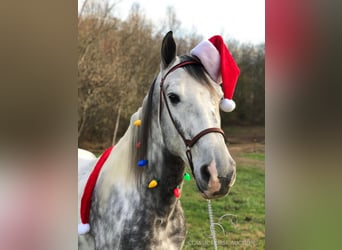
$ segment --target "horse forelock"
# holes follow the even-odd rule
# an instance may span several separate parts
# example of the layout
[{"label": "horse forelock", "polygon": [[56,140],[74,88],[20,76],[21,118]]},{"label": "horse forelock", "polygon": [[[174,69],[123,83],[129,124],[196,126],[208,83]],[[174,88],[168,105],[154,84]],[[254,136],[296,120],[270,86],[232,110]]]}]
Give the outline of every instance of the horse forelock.
[{"label": "horse forelock", "polygon": [[[214,89],[204,67],[201,63],[197,63],[195,64],[189,64],[182,67],[189,75],[200,83],[205,85],[209,90],[212,94],[212,91],[214,91]],[[188,55],[183,55],[179,57],[181,63],[182,62],[192,60],[198,60]]]}]

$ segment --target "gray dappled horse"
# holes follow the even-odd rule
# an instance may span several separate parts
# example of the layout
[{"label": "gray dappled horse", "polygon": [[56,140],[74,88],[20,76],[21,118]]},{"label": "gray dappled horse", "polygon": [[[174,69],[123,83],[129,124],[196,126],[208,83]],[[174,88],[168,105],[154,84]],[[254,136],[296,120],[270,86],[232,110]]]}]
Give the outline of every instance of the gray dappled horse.
[{"label": "gray dappled horse", "polygon": [[[140,108],[132,115],[130,124],[125,134],[111,152],[101,171],[93,193],[90,214],[90,220],[91,230],[88,234],[79,236],[79,249],[181,249],[185,241],[186,231],[184,215],[179,198],[174,196],[173,190],[177,187],[182,187],[185,164],[190,166],[199,191],[204,198],[209,199],[221,197],[227,194],[235,179],[235,163],[229,153],[225,143],[223,132],[220,128],[219,102],[223,95],[220,86],[209,77],[203,67],[196,59],[189,56],[176,57],[176,46],[171,31],[163,39],[161,51],[161,70],[152,85]],[[79,200],[90,172],[96,163],[96,158],[79,166]],[[148,165],[139,168],[136,163],[142,159],[148,159]],[[158,179],[158,186],[154,188],[148,188],[148,183],[154,179]],[[141,118],[141,126],[135,126],[133,122]]]}]

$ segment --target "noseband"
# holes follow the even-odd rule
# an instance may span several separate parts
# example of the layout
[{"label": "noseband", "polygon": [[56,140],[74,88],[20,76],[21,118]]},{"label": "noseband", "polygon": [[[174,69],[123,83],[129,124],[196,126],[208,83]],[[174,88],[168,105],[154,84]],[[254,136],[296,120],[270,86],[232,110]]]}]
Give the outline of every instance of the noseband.
[{"label": "noseband", "polygon": [[185,65],[196,64],[200,64],[200,62],[193,60],[189,60],[180,63],[174,66],[161,78],[160,87],[160,102],[159,115],[159,119],[161,119],[161,114],[163,99],[164,98],[165,105],[167,109],[170,118],[179,135],[180,135],[186,147],[186,154],[189,164],[190,167],[194,176],[195,176],[194,172],[194,168],[192,158],[191,149],[201,137],[209,133],[219,133],[223,135],[223,136],[225,140],[225,135],[223,130],[220,128],[208,128],[203,130],[191,139],[187,139],[182,133],[176,123],[174,119],[170,110],[169,106],[163,86],[165,80],[168,75],[177,69],[180,68],[184,67]]}]

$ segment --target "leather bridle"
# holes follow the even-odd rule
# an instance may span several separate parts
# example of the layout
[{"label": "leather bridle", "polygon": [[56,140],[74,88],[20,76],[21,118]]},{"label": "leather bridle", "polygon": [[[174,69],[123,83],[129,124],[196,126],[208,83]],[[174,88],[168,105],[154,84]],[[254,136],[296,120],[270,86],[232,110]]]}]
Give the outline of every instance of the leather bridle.
[{"label": "leather bridle", "polygon": [[165,105],[167,109],[170,118],[179,135],[180,135],[186,147],[186,154],[189,164],[190,167],[194,176],[195,176],[194,172],[194,168],[192,158],[191,149],[201,137],[209,133],[219,133],[223,135],[224,139],[226,139],[225,136],[224,131],[220,128],[208,128],[203,130],[191,139],[187,139],[182,133],[176,123],[174,119],[170,110],[169,106],[163,86],[166,78],[169,74],[176,70],[185,66],[185,65],[196,64],[200,64],[200,62],[193,60],[188,60],[183,62],[182,62],[174,66],[161,78],[160,87],[160,98],[159,117],[159,121],[161,118],[161,114],[163,99],[164,98]]}]

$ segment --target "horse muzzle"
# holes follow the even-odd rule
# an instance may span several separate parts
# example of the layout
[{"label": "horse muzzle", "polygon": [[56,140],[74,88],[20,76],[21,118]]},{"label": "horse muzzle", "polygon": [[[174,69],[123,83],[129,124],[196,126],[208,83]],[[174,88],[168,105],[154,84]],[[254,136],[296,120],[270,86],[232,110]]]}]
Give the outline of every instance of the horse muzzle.
[{"label": "horse muzzle", "polygon": [[213,160],[210,164],[201,166],[200,171],[200,180],[196,177],[196,182],[199,190],[204,198],[209,199],[213,199],[221,197],[227,195],[230,189],[233,185],[235,181],[236,177],[235,163],[231,166],[230,166],[227,175],[221,176],[216,166],[216,162]]}]

